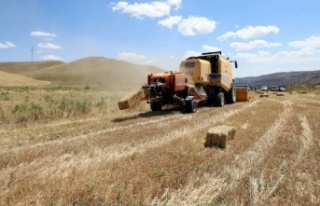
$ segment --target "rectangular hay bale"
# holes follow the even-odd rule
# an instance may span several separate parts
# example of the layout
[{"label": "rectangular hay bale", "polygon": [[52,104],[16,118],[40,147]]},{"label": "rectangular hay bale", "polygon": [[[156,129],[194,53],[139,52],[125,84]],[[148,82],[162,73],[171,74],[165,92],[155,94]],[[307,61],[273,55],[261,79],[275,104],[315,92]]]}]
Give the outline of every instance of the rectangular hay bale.
[{"label": "rectangular hay bale", "polygon": [[146,95],[143,89],[139,89],[141,90],[137,90],[133,91],[124,97],[119,101],[118,102],[118,106],[120,110],[124,110],[132,107],[138,104]]},{"label": "rectangular hay bale", "polygon": [[269,95],[267,94],[262,94],[261,93],[260,98],[266,97],[269,97]]},{"label": "rectangular hay bale", "polygon": [[234,127],[232,127],[223,125],[221,126],[214,127],[209,129],[206,136],[204,144],[205,147],[213,147],[226,148],[226,144],[228,140],[233,140],[236,132],[236,128]]}]

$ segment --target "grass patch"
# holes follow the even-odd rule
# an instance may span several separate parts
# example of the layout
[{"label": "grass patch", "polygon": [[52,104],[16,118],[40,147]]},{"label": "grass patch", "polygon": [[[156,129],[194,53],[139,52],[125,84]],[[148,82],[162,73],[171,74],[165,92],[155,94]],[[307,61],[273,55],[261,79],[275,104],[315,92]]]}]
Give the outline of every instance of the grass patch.
[{"label": "grass patch", "polygon": [[57,86],[59,87],[43,88],[21,87],[0,87],[0,100],[2,103],[0,106],[0,119],[2,123],[8,123],[27,122],[40,121],[46,119],[55,119],[85,115],[98,112],[101,113],[105,113],[117,109],[116,104],[122,95],[106,91],[91,89],[89,86],[81,89],[77,89]]}]

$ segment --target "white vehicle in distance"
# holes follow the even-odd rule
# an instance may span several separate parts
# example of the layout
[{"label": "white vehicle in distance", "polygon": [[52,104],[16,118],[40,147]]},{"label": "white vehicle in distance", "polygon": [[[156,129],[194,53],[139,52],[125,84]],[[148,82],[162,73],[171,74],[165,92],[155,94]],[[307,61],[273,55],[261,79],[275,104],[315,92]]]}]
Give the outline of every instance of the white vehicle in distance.
[{"label": "white vehicle in distance", "polygon": [[267,91],[268,90],[267,86],[262,86],[261,89],[261,91]]}]

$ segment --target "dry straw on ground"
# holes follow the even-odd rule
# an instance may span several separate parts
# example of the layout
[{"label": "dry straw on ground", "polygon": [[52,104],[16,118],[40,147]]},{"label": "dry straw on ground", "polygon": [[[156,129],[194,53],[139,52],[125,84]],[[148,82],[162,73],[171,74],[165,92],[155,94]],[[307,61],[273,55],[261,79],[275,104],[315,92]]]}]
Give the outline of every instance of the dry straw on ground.
[{"label": "dry straw on ground", "polygon": [[210,128],[208,132],[204,143],[205,147],[215,147],[226,148],[226,145],[227,141],[234,139],[235,133],[236,133],[236,129],[237,128],[233,127],[222,125],[223,126],[219,126],[211,128]]}]

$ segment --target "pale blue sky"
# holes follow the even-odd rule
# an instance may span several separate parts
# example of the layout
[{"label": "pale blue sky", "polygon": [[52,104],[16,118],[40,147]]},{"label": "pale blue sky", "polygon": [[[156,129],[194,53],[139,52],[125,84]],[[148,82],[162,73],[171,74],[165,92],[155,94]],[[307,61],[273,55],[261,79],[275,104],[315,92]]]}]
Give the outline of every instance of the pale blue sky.
[{"label": "pale blue sky", "polygon": [[119,59],[141,64],[151,64],[167,70],[178,70],[180,61],[186,57],[204,52],[220,50],[227,56],[238,61],[239,67],[235,73],[235,77],[252,76],[284,71],[320,70],[320,0],[248,0],[244,1],[228,0],[161,0],[149,1],[143,0],[123,1],[87,0],[0,0],[0,61],[31,61],[31,47],[34,49],[34,60],[58,59],[67,62],[90,56],[100,56],[108,58]]}]

